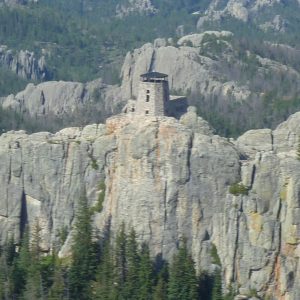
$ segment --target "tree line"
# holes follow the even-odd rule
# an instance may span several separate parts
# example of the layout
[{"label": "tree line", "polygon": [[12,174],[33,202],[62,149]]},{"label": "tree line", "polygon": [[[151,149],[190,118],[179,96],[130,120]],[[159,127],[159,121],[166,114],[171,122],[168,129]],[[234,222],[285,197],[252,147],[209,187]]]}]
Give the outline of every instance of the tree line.
[{"label": "tree line", "polygon": [[[197,276],[194,262],[188,250],[186,241],[182,240],[178,249],[170,263],[159,257],[151,258],[149,246],[144,243],[138,243],[134,229],[127,233],[123,224],[119,230],[113,243],[106,233],[104,238],[96,239],[93,233],[92,222],[92,209],[88,206],[86,198],[81,198],[74,229],[71,257],[59,258],[55,248],[51,254],[42,253],[40,233],[41,229],[37,222],[30,234],[25,230],[18,250],[15,242],[12,237],[1,249],[0,264],[0,300],[17,299],[27,300],[44,299],[55,300],[62,299],[83,300],[98,299],[113,300],[117,299],[136,300],[211,300],[233,299],[233,295],[222,296],[222,287],[221,272],[217,271],[211,275],[203,273]],[[60,247],[67,235],[63,234],[57,246]]]}]

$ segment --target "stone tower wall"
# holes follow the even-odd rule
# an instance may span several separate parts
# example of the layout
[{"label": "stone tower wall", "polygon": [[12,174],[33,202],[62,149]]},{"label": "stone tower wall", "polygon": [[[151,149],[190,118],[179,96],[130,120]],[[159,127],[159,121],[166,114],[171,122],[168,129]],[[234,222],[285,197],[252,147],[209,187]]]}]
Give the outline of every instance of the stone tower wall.
[{"label": "stone tower wall", "polygon": [[[136,108],[136,114],[138,115],[161,116],[165,115],[167,101],[169,101],[169,90],[167,81],[163,81],[161,82],[140,82],[139,87],[137,103]],[[147,96],[149,96],[149,100],[147,103]]]}]

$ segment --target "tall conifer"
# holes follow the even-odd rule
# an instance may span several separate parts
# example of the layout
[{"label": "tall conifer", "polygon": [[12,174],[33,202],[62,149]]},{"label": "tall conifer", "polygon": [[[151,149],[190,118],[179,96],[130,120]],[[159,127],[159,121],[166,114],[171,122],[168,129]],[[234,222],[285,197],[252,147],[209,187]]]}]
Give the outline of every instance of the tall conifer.
[{"label": "tall conifer", "polygon": [[91,215],[90,210],[88,206],[87,198],[84,196],[80,198],[78,210],[76,217],[72,249],[72,264],[70,268],[69,278],[71,298],[75,300],[76,299],[84,300],[85,299],[90,299],[90,281],[93,279],[96,266],[96,261],[95,246],[92,239],[92,232]]}]

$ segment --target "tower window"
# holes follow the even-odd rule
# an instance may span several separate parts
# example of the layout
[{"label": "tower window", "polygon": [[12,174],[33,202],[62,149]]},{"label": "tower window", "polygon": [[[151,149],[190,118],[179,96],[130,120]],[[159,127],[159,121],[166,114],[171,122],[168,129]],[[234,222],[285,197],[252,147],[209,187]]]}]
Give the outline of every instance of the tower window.
[{"label": "tower window", "polygon": [[146,102],[149,102],[150,100],[150,95],[146,95]]},{"label": "tower window", "polygon": [[146,110],[145,113],[147,116],[149,114],[149,110]]},{"label": "tower window", "polygon": [[147,90],[147,94],[151,93],[150,92],[150,90]]},{"label": "tower window", "polygon": [[133,108],[131,108],[131,112],[134,112],[136,110]]}]

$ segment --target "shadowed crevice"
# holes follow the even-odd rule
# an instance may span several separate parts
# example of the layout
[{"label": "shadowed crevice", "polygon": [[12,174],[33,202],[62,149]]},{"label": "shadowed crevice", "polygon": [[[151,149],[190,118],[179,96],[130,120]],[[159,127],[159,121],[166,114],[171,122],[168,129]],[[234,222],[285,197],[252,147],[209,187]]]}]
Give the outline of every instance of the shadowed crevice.
[{"label": "shadowed crevice", "polygon": [[24,190],[22,193],[21,201],[21,205],[20,222],[20,234],[21,238],[22,238],[27,226],[28,222],[28,215],[27,211],[26,196]]}]

